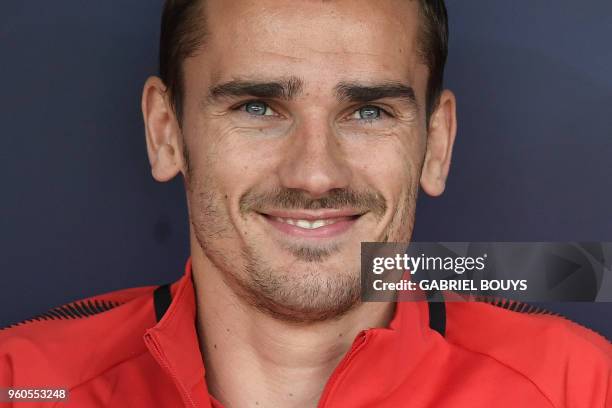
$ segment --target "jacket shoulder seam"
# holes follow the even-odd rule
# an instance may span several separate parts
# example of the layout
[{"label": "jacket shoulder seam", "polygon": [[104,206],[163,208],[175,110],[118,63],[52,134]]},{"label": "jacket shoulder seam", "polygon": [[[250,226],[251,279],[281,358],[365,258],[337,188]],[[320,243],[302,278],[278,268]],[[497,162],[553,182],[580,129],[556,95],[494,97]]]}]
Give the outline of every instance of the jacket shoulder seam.
[{"label": "jacket shoulder seam", "polygon": [[96,298],[90,298],[64,304],[50,309],[45,312],[24,320],[0,328],[0,332],[2,331],[43,321],[50,321],[73,320],[86,318],[107,312],[125,303],[111,300],[107,300]]}]

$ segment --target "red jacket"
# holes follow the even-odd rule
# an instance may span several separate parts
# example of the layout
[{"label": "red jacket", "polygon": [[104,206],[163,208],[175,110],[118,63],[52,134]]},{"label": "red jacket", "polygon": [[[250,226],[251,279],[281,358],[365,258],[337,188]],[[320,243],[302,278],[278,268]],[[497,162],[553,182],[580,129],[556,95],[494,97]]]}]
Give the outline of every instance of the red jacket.
[{"label": "red jacket", "polygon": [[[605,339],[591,331],[560,317],[541,313],[519,303],[496,305],[479,302],[451,302],[445,303],[399,302],[389,328],[378,328],[362,331],[327,383],[318,407],[445,408],[538,407],[612,408],[612,346]],[[196,331],[194,292],[189,261],[183,278],[170,286],[127,289],[71,303],[54,309],[38,317],[0,331],[0,387],[61,387],[70,389],[68,401],[56,403],[15,403],[16,407],[50,406],[71,407],[222,407],[208,394]]]}]

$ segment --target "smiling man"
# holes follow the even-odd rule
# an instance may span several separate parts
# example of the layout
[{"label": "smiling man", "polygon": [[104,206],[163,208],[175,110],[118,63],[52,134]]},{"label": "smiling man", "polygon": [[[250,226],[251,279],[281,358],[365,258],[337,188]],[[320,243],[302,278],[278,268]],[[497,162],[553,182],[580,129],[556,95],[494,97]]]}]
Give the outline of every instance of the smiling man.
[{"label": "smiling man", "polygon": [[0,333],[0,387],[60,387],[68,389],[67,406],[192,407],[601,407],[611,407],[611,347],[603,338],[575,324],[553,316],[523,313],[483,303],[360,302],[360,242],[407,242],[411,239],[418,189],[435,197],[444,191],[456,131],[455,96],[441,85],[447,50],[447,14],[442,0],[231,0],[168,0],[163,11],[159,76],[147,79],[142,99],[148,154],[154,179],[164,182],[180,175],[184,180],[189,211],[191,254],[183,279],[171,285],[130,289],[67,304]]}]

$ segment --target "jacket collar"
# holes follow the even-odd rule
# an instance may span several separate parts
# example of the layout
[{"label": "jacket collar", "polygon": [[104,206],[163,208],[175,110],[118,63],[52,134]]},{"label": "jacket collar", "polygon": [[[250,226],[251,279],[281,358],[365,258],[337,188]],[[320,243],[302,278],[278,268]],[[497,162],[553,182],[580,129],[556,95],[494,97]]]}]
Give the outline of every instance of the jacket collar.
[{"label": "jacket collar", "polygon": [[[336,369],[325,389],[323,397],[331,402],[339,398],[342,406],[375,404],[380,395],[388,395],[397,389],[413,375],[417,366],[436,345],[440,345],[443,340],[445,318],[444,303],[412,302],[397,302],[394,316],[388,327],[368,329],[360,333],[348,355]],[[159,364],[174,381],[187,406],[213,407],[205,381],[205,371],[197,334],[195,293],[192,279],[191,258],[186,263],[184,276],[174,284],[160,287],[155,291],[153,303],[158,317],[158,323],[146,331],[144,338],[148,349]],[[352,401],[353,405],[346,400],[347,395],[359,395],[359,401]],[[370,390],[370,395],[364,395],[363,390]],[[350,391],[354,390],[362,390],[359,394]]]},{"label": "jacket collar", "polygon": [[192,280],[191,259],[186,262],[184,275],[181,279],[170,286],[162,286],[155,291],[153,301],[158,321],[156,325],[146,331],[144,336],[145,342],[150,352],[167,374],[171,377],[180,393],[186,406],[212,407],[205,380],[205,372],[197,334],[195,293]]}]

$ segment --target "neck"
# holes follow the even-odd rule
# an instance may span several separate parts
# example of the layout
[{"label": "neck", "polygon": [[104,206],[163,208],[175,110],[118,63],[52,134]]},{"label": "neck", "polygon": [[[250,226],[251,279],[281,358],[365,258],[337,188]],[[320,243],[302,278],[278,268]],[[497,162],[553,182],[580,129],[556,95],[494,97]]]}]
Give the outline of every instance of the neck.
[{"label": "neck", "polygon": [[192,251],[192,264],[197,306],[197,324],[200,346],[205,364],[206,380],[210,393],[227,407],[257,406],[262,407],[312,407],[316,405],[332,372],[350,348],[353,341],[359,332],[368,328],[386,326],[392,318],[394,303],[373,302],[361,304],[340,318],[323,322],[296,324],[280,321],[254,308],[245,302],[225,283],[219,270],[199,251]]}]

